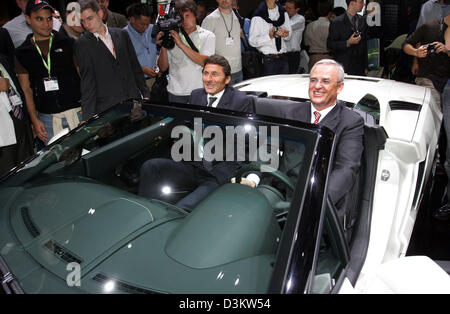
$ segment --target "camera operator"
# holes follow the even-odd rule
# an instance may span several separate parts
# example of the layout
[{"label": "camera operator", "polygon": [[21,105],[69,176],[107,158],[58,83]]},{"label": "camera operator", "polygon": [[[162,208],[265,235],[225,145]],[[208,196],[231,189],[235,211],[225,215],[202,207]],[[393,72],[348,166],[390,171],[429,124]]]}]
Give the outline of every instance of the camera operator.
[{"label": "camera operator", "polygon": [[416,84],[422,86],[430,88],[434,99],[439,110],[441,110],[441,94],[450,74],[450,61],[445,44],[444,34],[448,26],[444,23],[444,19],[439,19],[422,25],[412,34],[407,38],[402,50],[408,54],[418,58],[419,68],[416,78]]},{"label": "camera operator", "polygon": [[207,58],[215,53],[215,35],[211,32],[202,28],[196,24],[196,3],[192,0],[178,0],[175,6],[175,12],[184,18],[181,26],[184,30],[188,38],[180,32],[173,30],[169,31],[175,43],[175,47],[171,49],[166,48],[163,43],[164,31],[158,32],[157,41],[158,46],[163,44],[160,55],[158,59],[158,65],[161,71],[165,72],[169,68],[169,76],[167,88],[170,102],[188,103],[190,95],[193,90],[203,86],[202,79],[202,69],[204,62]]}]

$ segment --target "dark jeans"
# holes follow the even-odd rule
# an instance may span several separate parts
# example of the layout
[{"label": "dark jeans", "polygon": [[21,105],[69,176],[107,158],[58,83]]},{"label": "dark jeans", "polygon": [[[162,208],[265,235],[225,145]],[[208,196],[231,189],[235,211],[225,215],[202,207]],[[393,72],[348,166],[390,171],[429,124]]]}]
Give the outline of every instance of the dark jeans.
[{"label": "dark jeans", "polygon": [[[188,211],[192,211],[203,199],[219,187],[217,180],[210,174],[200,167],[195,166],[190,162],[176,162],[170,159],[160,158],[155,158],[149,160],[144,163],[141,169],[141,179],[139,189],[139,195],[149,199],[157,199],[171,203],[175,203],[175,205]],[[171,188],[171,193],[163,193],[163,188]]]},{"label": "dark jeans", "polygon": [[289,74],[289,67],[287,55],[285,55],[277,57],[272,57],[264,54],[262,62],[263,68],[263,76],[282,74]]}]

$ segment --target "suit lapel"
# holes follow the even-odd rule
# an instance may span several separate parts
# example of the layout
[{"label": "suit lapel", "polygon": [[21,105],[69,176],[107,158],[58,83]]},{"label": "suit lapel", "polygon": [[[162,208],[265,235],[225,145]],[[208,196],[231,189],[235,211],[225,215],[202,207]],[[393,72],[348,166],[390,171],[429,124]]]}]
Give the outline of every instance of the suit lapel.
[{"label": "suit lapel", "polygon": [[221,98],[217,106],[217,108],[227,109],[231,109],[229,104],[231,99],[231,90],[227,87],[226,86],[224,93]]},{"label": "suit lapel", "polygon": [[336,128],[339,122],[339,116],[342,109],[340,104],[338,103],[323,119],[319,124],[319,125],[328,127],[330,129],[334,131],[335,131]]},{"label": "suit lapel", "polygon": [[[100,38],[97,39],[94,34],[90,33],[89,34],[89,39],[95,42],[96,42],[97,47],[99,47],[99,51],[102,51],[105,56],[112,59],[113,61],[117,61],[116,60],[109,50],[108,48]],[[116,42],[115,44],[114,39],[112,33],[111,35],[113,39],[114,46],[116,47]],[[116,50],[117,52],[117,49]]]},{"label": "suit lapel", "polygon": [[119,35],[114,29],[108,28],[110,34],[112,39],[115,51],[117,61],[119,59],[120,49],[116,49],[120,46],[120,40]]}]

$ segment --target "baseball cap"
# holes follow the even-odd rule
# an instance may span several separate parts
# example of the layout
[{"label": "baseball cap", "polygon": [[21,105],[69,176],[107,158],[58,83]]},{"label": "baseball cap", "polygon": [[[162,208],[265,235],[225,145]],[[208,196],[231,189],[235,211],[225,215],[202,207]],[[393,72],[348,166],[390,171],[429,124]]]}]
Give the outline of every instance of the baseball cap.
[{"label": "baseball cap", "polygon": [[46,8],[50,9],[52,12],[53,13],[55,11],[53,7],[47,2],[42,0],[29,0],[27,4],[25,14],[29,16],[33,12],[39,11],[40,10]]}]

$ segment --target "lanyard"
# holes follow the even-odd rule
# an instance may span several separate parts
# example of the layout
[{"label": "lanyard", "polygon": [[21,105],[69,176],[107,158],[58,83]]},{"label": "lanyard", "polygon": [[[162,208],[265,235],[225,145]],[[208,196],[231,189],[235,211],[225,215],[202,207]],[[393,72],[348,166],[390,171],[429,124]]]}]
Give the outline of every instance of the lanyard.
[{"label": "lanyard", "polygon": [[[200,34],[198,32],[198,31],[197,29],[198,39],[198,49],[199,53],[201,49]],[[180,34],[182,38],[183,38],[186,43],[186,44],[190,45],[189,44],[184,35],[182,33]]]},{"label": "lanyard", "polygon": [[[7,78],[8,77],[6,69],[4,68],[2,64],[0,64],[0,77],[5,78]],[[14,93],[18,94],[15,87],[14,83],[12,82],[12,78],[9,79],[10,83],[9,90],[12,91],[10,90],[14,91]]]},{"label": "lanyard", "polygon": [[52,46],[53,40],[53,33],[52,33],[50,38],[49,45],[49,51],[47,57],[47,63],[44,58],[41,50],[37,44],[36,43],[35,37],[33,35],[33,41],[37,50],[41,57],[44,65],[45,67],[48,71],[49,77],[51,76],[51,59],[50,54]]},{"label": "lanyard", "polygon": [[233,16],[233,12],[231,12],[231,27],[229,31],[228,28],[228,27],[224,17],[221,11],[219,9],[219,12],[222,18],[225,25],[226,30],[228,33],[228,37],[231,38],[231,32],[233,29],[233,22],[234,18]]}]

